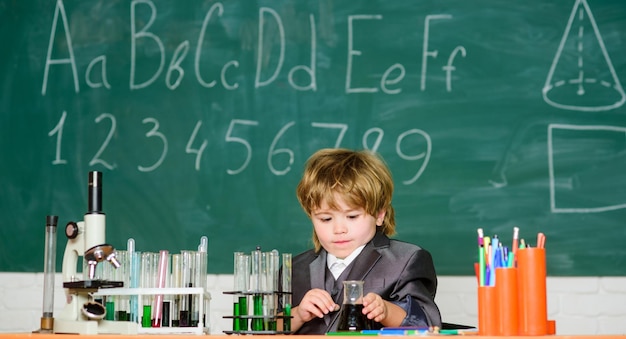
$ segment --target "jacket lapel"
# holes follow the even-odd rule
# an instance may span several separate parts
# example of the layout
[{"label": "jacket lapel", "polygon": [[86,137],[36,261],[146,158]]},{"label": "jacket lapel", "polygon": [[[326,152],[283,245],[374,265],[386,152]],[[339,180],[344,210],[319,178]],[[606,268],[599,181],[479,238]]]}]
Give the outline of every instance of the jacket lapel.
[{"label": "jacket lapel", "polygon": [[370,244],[364,248],[362,252],[355,260],[346,280],[364,280],[376,262],[380,259],[381,255],[379,253],[374,247]]},{"label": "jacket lapel", "polygon": [[326,251],[322,250],[318,256],[309,264],[309,269],[311,289],[315,288],[324,289],[325,287],[325,281],[326,261],[327,254],[326,256]]},{"label": "jacket lapel", "polygon": [[364,248],[361,253],[352,264],[353,267],[351,269],[346,280],[365,280],[365,278],[369,273],[374,265],[381,257],[378,248],[389,246],[389,239],[380,232],[376,232],[374,237]]}]

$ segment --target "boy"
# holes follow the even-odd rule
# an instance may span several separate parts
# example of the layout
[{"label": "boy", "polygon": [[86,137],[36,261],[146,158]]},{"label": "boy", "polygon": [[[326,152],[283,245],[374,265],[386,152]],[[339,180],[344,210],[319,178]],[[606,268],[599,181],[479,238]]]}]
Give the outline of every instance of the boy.
[{"label": "boy", "polygon": [[[392,205],[393,181],[389,170],[381,158],[368,151],[354,151],[343,149],[323,149],[312,155],[307,162],[303,176],[297,188],[298,201],[312,221],[314,248],[293,258],[292,303],[292,330],[297,334],[319,334],[336,331],[343,292],[342,280],[364,280],[363,314],[372,321],[374,328],[406,326],[420,327],[441,326],[441,316],[434,301],[437,279],[431,255],[425,250],[415,245],[387,238],[395,233],[394,211]],[[336,262],[340,268],[335,272]]]}]

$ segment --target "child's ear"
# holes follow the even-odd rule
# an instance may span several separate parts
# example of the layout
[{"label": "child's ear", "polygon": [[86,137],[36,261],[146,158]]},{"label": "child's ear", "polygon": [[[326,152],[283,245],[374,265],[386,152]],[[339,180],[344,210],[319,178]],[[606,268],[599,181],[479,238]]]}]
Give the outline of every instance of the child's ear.
[{"label": "child's ear", "polygon": [[382,226],[384,221],[384,218],[386,214],[386,210],[382,209],[384,210],[379,211],[379,212],[376,219],[376,225],[378,226]]}]

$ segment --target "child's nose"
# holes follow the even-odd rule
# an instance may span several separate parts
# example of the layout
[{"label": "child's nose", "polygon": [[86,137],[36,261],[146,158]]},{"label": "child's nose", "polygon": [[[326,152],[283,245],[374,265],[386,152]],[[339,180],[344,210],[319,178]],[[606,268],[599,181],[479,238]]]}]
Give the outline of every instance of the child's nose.
[{"label": "child's nose", "polygon": [[347,227],[345,222],[337,220],[334,224],[334,232],[337,234],[347,233]]}]

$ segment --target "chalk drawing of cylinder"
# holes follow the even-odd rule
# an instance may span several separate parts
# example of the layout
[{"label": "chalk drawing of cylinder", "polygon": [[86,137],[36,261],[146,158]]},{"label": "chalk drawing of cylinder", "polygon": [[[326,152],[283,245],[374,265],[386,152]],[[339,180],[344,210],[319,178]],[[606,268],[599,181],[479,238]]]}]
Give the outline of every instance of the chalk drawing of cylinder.
[{"label": "chalk drawing of cylinder", "polygon": [[568,22],[542,91],[544,100],[550,105],[561,109],[581,111],[604,111],[614,109],[623,105],[626,100],[626,96],[617,76],[614,68],[593,15],[586,0],[576,0]]}]

